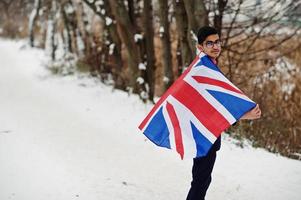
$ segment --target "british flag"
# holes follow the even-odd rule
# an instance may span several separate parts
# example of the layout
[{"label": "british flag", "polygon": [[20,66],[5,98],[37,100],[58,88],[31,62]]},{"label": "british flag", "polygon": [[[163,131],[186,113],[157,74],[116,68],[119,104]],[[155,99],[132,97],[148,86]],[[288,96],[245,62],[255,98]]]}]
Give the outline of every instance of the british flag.
[{"label": "british flag", "polygon": [[245,95],[232,83],[226,78],[220,70],[206,54],[200,53],[194,60],[189,67],[162,96],[139,126],[139,129],[153,142],[157,145],[163,147],[176,150],[180,154],[181,158],[191,158],[200,157],[206,155],[212,145],[222,132],[242,117],[241,116],[257,105]]}]

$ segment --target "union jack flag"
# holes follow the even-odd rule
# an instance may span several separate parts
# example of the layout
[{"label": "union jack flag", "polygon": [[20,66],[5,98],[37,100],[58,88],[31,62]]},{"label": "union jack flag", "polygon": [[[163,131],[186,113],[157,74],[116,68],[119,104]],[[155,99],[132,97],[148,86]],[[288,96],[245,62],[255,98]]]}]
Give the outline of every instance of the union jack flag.
[{"label": "union jack flag", "polygon": [[248,111],[257,105],[245,95],[232,83],[226,78],[220,70],[206,54],[200,53],[194,60],[188,68],[162,96],[139,126],[139,129],[153,142],[157,145],[163,147],[176,150],[180,154],[181,158],[201,157],[206,155],[212,145],[222,132],[238,120]]}]

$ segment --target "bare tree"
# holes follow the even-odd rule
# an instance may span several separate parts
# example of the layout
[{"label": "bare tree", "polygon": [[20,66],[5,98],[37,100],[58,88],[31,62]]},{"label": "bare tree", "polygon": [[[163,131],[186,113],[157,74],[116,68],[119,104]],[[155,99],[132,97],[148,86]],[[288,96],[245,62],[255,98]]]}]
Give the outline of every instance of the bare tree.
[{"label": "bare tree", "polygon": [[12,8],[12,7],[17,5],[15,4],[18,4],[20,0],[1,0],[0,3],[1,9],[5,16],[5,19],[8,19],[10,15],[10,8]]},{"label": "bare tree", "polygon": [[160,0],[159,2],[158,0],[159,6],[160,30],[158,31],[160,32],[160,36],[162,44],[162,63],[164,71],[164,80],[163,78],[164,86],[165,90],[167,90],[169,86],[173,83],[174,79],[172,67],[171,58],[171,46],[170,37],[169,24],[170,24],[168,20],[168,0]]},{"label": "bare tree", "polygon": [[148,92],[150,101],[153,101],[154,96],[155,84],[155,78],[154,74],[155,74],[155,61],[154,40],[153,18],[152,12],[153,10],[152,6],[151,1],[147,0],[144,0],[143,3],[144,3],[143,12],[144,13],[143,18],[145,40],[146,52],[146,74],[145,78],[147,83],[149,86],[149,90]]},{"label": "bare tree", "polygon": [[[299,73],[294,74],[294,71],[298,71],[301,69],[295,69],[284,73],[285,69],[292,65],[287,58],[294,52],[300,52],[300,42],[298,42],[301,27],[293,19],[298,15],[293,14],[296,10],[300,9],[301,5],[300,1],[285,1],[281,0],[267,1],[264,0],[253,2],[241,0],[229,1],[225,8],[222,20],[222,30],[224,41],[224,51],[222,55],[222,64],[228,69],[227,76],[234,82],[250,94],[255,101],[260,104],[264,114],[261,120],[253,124],[246,123],[242,123],[242,128],[238,131],[240,135],[250,138],[258,146],[265,147],[271,151],[280,153],[284,155],[296,158],[295,154],[300,144],[300,138],[296,136],[300,130],[300,124],[295,121],[294,117],[300,115],[296,108],[301,105],[300,102],[296,103],[296,93],[300,92],[300,88],[298,84],[300,79]],[[292,89],[283,90],[288,84]],[[286,60],[280,64],[281,60]],[[289,77],[287,80],[283,77]]]},{"label": "bare tree", "polygon": [[48,17],[47,26],[47,30],[45,46],[46,51],[51,55],[52,61],[56,60],[56,52],[58,45],[56,36],[57,24],[57,20],[56,16],[57,12],[57,7],[58,5],[56,0],[49,0],[46,6],[47,6],[49,10]]},{"label": "bare tree", "polygon": [[73,44],[72,36],[73,38],[72,28],[70,24],[70,22],[68,16],[66,12],[66,10],[63,5],[61,10],[63,18],[65,31],[66,35],[65,33],[65,39],[67,44],[67,48],[69,52],[74,52],[72,42]]},{"label": "bare tree", "polygon": [[32,11],[32,7],[29,1],[30,0],[1,0],[0,3],[0,25],[2,29],[1,34],[3,36],[12,38],[25,37],[27,33],[28,35],[27,28],[28,30],[27,23],[27,19],[30,11]]},{"label": "bare tree", "polygon": [[217,7],[214,11],[214,27],[218,30],[218,34],[221,35],[222,28],[223,22],[223,18],[227,3],[228,3],[228,0],[218,0]]},{"label": "bare tree", "polygon": [[189,32],[188,24],[188,20],[183,0],[173,0],[173,4],[175,12],[176,23],[178,36],[178,46],[177,50],[178,64],[178,74],[179,76],[188,65],[189,65],[193,58],[193,56],[192,52],[194,52],[194,51],[190,49],[189,42],[190,36],[188,39],[188,30]]},{"label": "bare tree", "polygon": [[189,0],[183,0],[185,8],[188,21],[188,27],[187,36],[192,55],[195,56],[196,48],[196,35],[199,28],[205,25],[208,25],[208,14],[207,10],[205,6],[204,0],[197,0],[193,1]]},{"label": "bare tree", "polygon": [[[237,69],[246,62],[255,61],[263,61],[267,62],[276,58],[276,54],[267,54],[270,52],[282,46],[286,42],[296,35],[300,27],[297,26],[285,25],[284,20],[286,19],[285,14],[297,8],[294,1],[284,1],[280,0],[270,1],[263,1],[262,4],[247,4],[247,2],[243,0],[238,0],[235,4],[232,1],[232,4],[228,6],[223,4],[226,2],[221,2],[222,5],[218,6],[226,9],[222,12],[228,13],[221,16],[228,18],[223,24],[222,31],[224,34],[224,45],[226,60],[225,65],[228,69],[228,75],[231,80],[236,76],[235,73],[239,72],[232,69]],[[291,30],[286,33],[280,33],[280,31],[287,28]],[[279,5],[282,8],[279,10]],[[229,19],[229,16],[234,16]],[[293,48],[289,49],[290,52]],[[216,16],[214,18],[216,22]]]},{"label": "bare tree", "polygon": [[139,49],[135,42],[135,34],[132,30],[136,27],[132,24],[130,19],[129,14],[124,4],[124,0],[113,0],[109,2],[112,10],[112,12],[117,22],[118,30],[121,40],[124,44],[127,55],[127,59],[129,72],[128,74],[129,80],[129,86],[134,89],[132,90],[141,94],[145,94],[145,90],[143,89],[144,81],[142,77],[140,77],[140,73],[138,67],[139,63],[141,63],[140,57],[141,58]]},{"label": "bare tree", "polygon": [[81,54],[84,50],[85,48],[84,44],[82,40],[81,32],[79,31],[78,24],[78,20],[76,14],[76,10],[74,4],[72,0],[65,0],[60,2],[61,3],[60,5],[64,22],[67,34],[68,43],[68,50],[73,53],[76,53],[77,55]]},{"label": "bare tree", "polygon": [[122,72],[123,64],[121,54],[121,40],[118,33],[117,29],[117,25],[110,6],[108,1],[102,1],[102,4],[97,2],[96,0],[92,2],[87,0],[83,0],[94,12],[96,14],[104,21],[104,40],[103,44],[102,49],[106,49],[107,53],[104,59],[106,61],[104,64],[111,68],[112,73],[114,82],[114,88],[125,89],[126,87],[125,78]]},{"label": "bare tree", "polygon": [[29,18],[29,33],[30,43],[31,47],[34,47],[34,28],[35,24],[40,12],[41,4],[41,0],[35,0],[34,7],[34,9],[33,9]]}]

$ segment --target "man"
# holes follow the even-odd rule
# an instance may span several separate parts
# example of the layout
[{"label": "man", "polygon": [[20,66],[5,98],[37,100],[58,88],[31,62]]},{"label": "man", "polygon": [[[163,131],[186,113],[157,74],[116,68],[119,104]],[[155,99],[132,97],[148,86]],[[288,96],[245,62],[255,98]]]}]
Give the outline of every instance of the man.
[{"label": "man", "polygon": [[[212,146],[207,155],[203,157],[196,158],[193,160],[191,188],[190,189],[186,200],[204,200],[205,198],[206,192],[210,184],[211,180],[211,172],[212,172],[216,157],[216,151],[220,150],[221,141],[220,136]],[[202,52],[208,55],[215,64],[217,63],[217,59],[221,52],[221,41],[217,31],[215,28],[206,26],[199,29],[197,36],[198,42],[197,48]],[[251,110],[244,115],[241,119],[258,119],[261,115],[261,110],[257,104],[256,107]]]}]

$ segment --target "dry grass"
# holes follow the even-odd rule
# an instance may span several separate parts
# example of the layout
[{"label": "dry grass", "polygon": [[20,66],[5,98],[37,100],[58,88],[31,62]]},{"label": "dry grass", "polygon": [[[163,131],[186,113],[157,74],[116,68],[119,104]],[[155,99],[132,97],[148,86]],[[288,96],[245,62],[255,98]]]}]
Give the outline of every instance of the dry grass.
[{"label": "dry grass", "polygon": [[[297,159],[301,159],[301,123],[300,119],[301,115],[301,77],[300,73],[301,65],[301,52],[300,43],[297,36],[277,48],[269,51],[263,52],[261,56],[266,57],[266,60],[256,59],[240,64],[235,71],[235,77],[240,74],[239,78],[233,80],[238,82],[241,88],[260,105],[262,112],[262,118],[251,122],[242,121],[237,128],[232,129],[235,136],[239,138],[244,137],[250,139],[253,143],[256,146],[265,148],[272,152],[276,152],[289,157]],[[253,48],[261,48],[264,43],[260,43],[260,45]],[[283,87],[286,86],[291,86],[291,89]],[[285,61],[281,64],[280,60]],[[279,57],[277,55],[286,55]],[[283,67],[279,68],[280,64]]]}]

